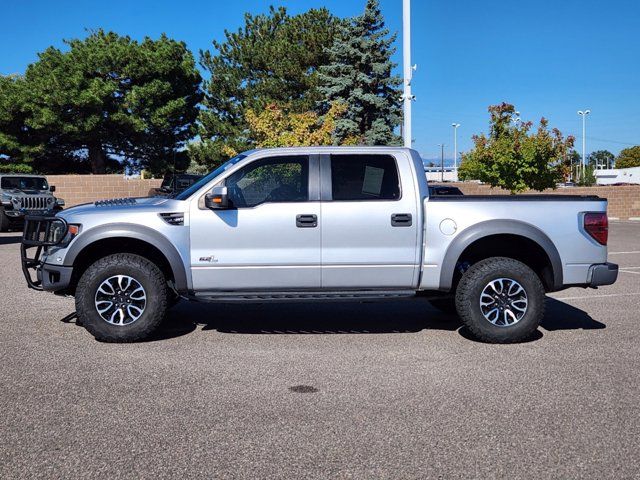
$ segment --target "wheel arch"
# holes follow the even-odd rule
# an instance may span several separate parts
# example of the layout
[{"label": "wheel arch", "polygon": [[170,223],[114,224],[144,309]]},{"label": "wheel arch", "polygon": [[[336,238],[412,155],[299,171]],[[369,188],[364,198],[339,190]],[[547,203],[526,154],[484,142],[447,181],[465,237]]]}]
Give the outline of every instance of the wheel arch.
[{"label": "wheel arch", "polygon": [[440,286],[442,290],[451,290],[459,276],[458,267],[461,261],[470,260],[476,261],[493,256],[503,256],[522,261],[536,271],[548,291],[558,290],[562,288],[563,280],[562,262],[557,248],[548,236],[538,228],[525,222],[509,220],[489,220],[474,225],[462,231],[450,244],[444,256],[440,278]]},{"label": "wheel arch", "polygon": [[158,265],[168,279],[172,280],[176,289],[180,292],[188,291],[187,273],[182,259],[176,247],[163,235],[154,230],[139,225],[129,224],[109,224],[93,228],[81,234],[71,245],[66,253],[64,260],[65,265],[74,267],[73,275],[76,283],[81,275],[92,262],[98,258],[115,253],[133,253],[145,257]]}]

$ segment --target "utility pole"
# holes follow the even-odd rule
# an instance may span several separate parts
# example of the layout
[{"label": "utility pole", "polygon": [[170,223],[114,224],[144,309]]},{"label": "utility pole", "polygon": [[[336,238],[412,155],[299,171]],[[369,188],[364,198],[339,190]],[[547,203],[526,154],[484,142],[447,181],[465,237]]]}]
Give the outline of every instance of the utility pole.
[{"label": "utility pole", "polygon": [[444,149],[446,145],[444,143],[442,144],[438,144],[437,146],[441,147],[441,182],[444,182]]},{"label": "utility pole", "polygon": [[581,110],[577,112],[582,118],[582,154],[581,169],[582,179],[584,180],[585,175],[586,163],[586,116],[590,114],[590,110],[586,109],[588,110],[583,111]]},{"label": "utility pole", "polygon": [[454,132],[454,165],[456,173],[456,177],[457,175],[457,171],[458,167],[457,160],[457,130],[461,125],[458,123],[452,123],[452,125]]},{"label": "utility pole", "polygon": [[411,92],[411,84],[413,71],[417,68],[411,65],[411,28],[410,5],[410,0],[403,0],[403,88],[403,125],[402,132],[405,147],[411,148],[412,144],[411,102],[415,99]]}]

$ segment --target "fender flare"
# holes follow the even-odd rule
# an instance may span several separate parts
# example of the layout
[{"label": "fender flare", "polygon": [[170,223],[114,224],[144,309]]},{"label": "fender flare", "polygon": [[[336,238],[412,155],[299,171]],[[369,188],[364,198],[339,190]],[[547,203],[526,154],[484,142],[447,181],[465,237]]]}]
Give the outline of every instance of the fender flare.
[{"label": "fender flare", "polygon": [[463,251],[470,245],[476,241],[489,236],[504,234],[521,236],[534,242],[544,250],[551,263],[553,278],[553,290],[562,289],[563,281],[563,272],[561,258],[555,245],[547,235],[535,226],[522,221],[506,220],[488,220],[469,227],[456,236],[447,249],[443,260],[440,277],[440,288],[447,291],[452,288],[456,265]]},{"label": "fender flare", "polygon": [[72,266],[80,253],[86,248],[97,241],[112,238],[129,238],[143,241],[152,245],[158,249],[166,258],[172,271],[175,282],[175,288],[180,292],[184,292],[188,291],[187,274],[184,263],[177,249],[165,236],[150,228],[128,223],[111,223],[92,228],[80,234],[70,246],[64,258],[64,266]]}]

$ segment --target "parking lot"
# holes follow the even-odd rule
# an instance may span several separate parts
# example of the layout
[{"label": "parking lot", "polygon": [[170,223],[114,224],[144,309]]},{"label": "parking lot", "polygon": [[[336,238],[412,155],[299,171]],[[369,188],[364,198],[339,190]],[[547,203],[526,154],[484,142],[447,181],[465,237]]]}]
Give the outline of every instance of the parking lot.
[{"label": "parking lot", "polygon": [[99,343],[73,321],[73,300],[28,290],[19,267],[19,233],[0,235],[0,383],[0,478],[52,477],[123,478],[196,477],[213,478],[640,478],[640,222],[613,222],[610,233],[610,260],[622,266],[617,284],[597,290],[570,289],[550,295],[545,321],[532,341],[516,345],[490,345],[471,341],[457,321],[433,310],[425,300],[384,303],[205,305],[181,303],[172,311],[159,337],[150,342],[125,345]]}]

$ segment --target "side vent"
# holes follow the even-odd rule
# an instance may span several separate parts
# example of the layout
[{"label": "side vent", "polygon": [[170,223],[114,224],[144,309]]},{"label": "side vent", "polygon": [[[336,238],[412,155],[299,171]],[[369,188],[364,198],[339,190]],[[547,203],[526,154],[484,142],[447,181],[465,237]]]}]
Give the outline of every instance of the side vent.
[{"label": "side vent", "polygon": [[159,215],[167,224],[177,226],[184,226],[184,213],[180,212],[175,213],[160,213]]},{"label": "side vent", "polygon": [[117,199],[99,200],[93,203],[97,207],[115,206],[134,205],[137,203],[135,198],[115,198]]}]

